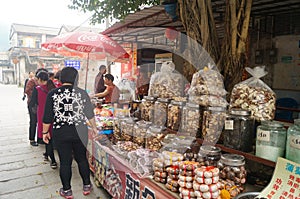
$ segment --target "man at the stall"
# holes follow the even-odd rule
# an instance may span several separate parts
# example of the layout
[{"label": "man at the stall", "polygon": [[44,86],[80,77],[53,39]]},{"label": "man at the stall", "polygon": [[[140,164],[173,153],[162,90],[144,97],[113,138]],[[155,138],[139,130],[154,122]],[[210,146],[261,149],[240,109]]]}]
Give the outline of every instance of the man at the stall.
[{"label": "man at the stall", "polygon": [[98,97],[102,98],[102,96],[105,100],[105,103],[118,103],[118,102],[120,95],[120,91],[118,87],[113,83],[114,79],[114,76],[110,74],[106,74],[104,77],[104,82],[106,86],[106,90],[105,88],[104,92],[97,93],[90,97]]}]

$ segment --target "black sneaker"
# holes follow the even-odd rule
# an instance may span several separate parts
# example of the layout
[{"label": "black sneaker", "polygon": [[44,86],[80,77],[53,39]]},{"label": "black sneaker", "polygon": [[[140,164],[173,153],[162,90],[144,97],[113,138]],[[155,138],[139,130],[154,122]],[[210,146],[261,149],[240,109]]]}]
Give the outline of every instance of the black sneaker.
[{"label": "black sneaker", "polygon": [[49,161],[48,155],[45,153],[43,153],[44,161]]},{"label": "black sneaker", "polygon": [[59,195],[67,199],[73,199],[73,197],[72,190],[70,189],[65,191],[65,190],[62,189],[64,188],[60,188],[59,194],[61,194]]},{"label": "black sneaker", "polygon": [[50,162],[50,166],[52,169],[56,169],[57,167],[57,163],[56,162],[52,162],[51,164]]},{"label": "black sneaker", "polygon": [[39,144],[38,143],[34,141],[30,141],[31,146],[38,146]]},{"label": "black sneaker", "polygon": [[92,189],[92,184],[88,185],[83,185],[83,195],[89,195]]}]

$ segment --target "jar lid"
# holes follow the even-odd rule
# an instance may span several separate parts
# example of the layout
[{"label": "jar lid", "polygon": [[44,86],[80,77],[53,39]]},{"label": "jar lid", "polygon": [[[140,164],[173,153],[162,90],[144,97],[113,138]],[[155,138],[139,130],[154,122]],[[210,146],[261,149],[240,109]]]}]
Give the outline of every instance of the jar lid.
[{"label": "jar lid", "polygon": [[217,147],[210,145],[202,145],[200,148],[199,154],[200,152],[200,154],[203,153],[201,154],[212,155],[217,155],[221,153],[221,149],[218,147]]},{"label": "jar lid", "polygon": [[245,164],[245,160],[244,156],[235,154],[231,154],[227,153],[229,154],[222,154],[221,156],[221,160],[224,164],[232,166],[241,166]]},{"label": "jar lid", "polygon": [[165,127],[161,126],[153,125],[149,127],[149,130],[153,133],[162,133],[165,129]]},{"label": "jar lid", "polygon": [[281,123],[274,121],[262,121],[261,123],[262,125],[271,127],[276,128],[281,128],[285,126]]},{"label": "jar lid", "polygon": [[230,113],[230,114],[234,115],[247,116],[251,115],[251,111],[249,110],[234,108],[229,111]]},{"label": "jar lid", "polygon": [[169,98],[158,98],[157,101],[162,102],[168,103],[170,100]]},{"label": "jar lid", "polygon": [[195,108],[199,108],[199,105],[198,104],[190,103],[186,103],[187,108],[188,107]]},{"label": "jar lid", "polygon": [[226,108],[224,107],[210,106],[212,107],[207,107],[207,110],[213,111],[222,112],[226,111]]},{"label": "jar lid", "polygon": [[172,105],[176,105],[183,106],[185,102],[181,101],[172,100],[171,103]]},{"label": "jar lid", "polygon": [[154,101],[156,99],[154,97],[150,96],[145,96],[142,98],[148,101]]},{"label": "jar lid", "polygon": [[137,121],[136,124],[138,127],[147,128],[152,124],[152,122],[141,120],[139,121]]}]

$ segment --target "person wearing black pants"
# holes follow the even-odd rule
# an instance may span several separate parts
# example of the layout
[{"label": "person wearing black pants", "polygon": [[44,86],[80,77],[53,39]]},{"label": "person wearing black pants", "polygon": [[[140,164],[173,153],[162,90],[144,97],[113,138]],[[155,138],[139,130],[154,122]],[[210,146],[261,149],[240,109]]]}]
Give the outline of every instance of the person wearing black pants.
[{"label": "person wearing black pants", "polygon": [[36,111],[32,106],[28,105],[29,121],[30,119],[29,124],[29,136],[30,144],[33,146],[38,146],[38,144],[39,143],[35,142],[36,131],[37,123],[37,115]]},{"label": "person wearing black pants", "polygon": [[62,83],[61,87],[52,90],[48,93],[45,106],[43,120],[43,141],[47,144],[52,138],[49,132],[50,125],[53,123],[53,128],[52,135],[58,152],[60,163],[60,176],[63,187],[59,191],[61,196],[68,199],[73,199],[73,194],[71,188],[72,167],[71,169],[73,155],[77,163],[79,171],[83,184],[83,194],[88,195],[92,189],[89,166],[86,153],[87,152],[86,147],[88,140],[88,130],[86,122],[86,117],[89,121],[93,131],[93,135],[97,135],[97,129],[94,116],[93,108],[94,108],[86,91],[77,87],[77,83],[78,71],[71,67],[66,67],[62,69],[60,79]]}]

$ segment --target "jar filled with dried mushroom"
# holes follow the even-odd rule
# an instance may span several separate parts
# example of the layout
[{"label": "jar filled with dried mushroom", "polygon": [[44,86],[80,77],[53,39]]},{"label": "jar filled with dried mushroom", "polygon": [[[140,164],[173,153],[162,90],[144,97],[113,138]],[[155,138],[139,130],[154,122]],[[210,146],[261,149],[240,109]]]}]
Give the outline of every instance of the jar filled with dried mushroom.
[{"label": "jar filled with dried mushroom", "polygon": [[153,119],[153,112],[154,108],[155,98],[150,96],[144,96],[140,105],[141,115],[141,119],[147,121],[152,121]]},{"label": "jar filled with dried mushroom", "polygon": [[144,148],[145,144],[145,141],[146,133],[148,129],[151,124],[151,122],[146,121],[142,120],[135,123],[137,124],[134,125],[133,138],[133,142],[139,145],[139,146],[143,146]]},{"label": "jar filled with dried mushroom", "polygon": [[167,115],[168,107],[170,100],[167,98],[158,98],[154,105],[154,120],[152,122],[155,124],[153,125],[162,126],[166,126],[167,119]]},{"label": "jar filled with dried mushroom", "polygon": [[121,125],[122,121],[126,120],[127,118],[128,120],[128,117],[120,116],[116,117],[114,117],[114,127],[113,125],[114,135],[113,133],[115,140],[116,138],[116,143],[117,141],[121,141],[123,140],[121,134]]},{"label": "jar filled with dried mushroom", "polygon": [[202,137],[204,141],[204,143],[207,143],[213,145],[217,143],[222,132],[224,126],[226,115],[226,108],[224,107],[208,107],[204,110],[203,114],[202,133]]},{"label": "jar filled with dried mushroom", "polygon": [[278,157],[284,157],[285,152],[286,138],[287,134],[286,130],[282,124],[278,122],[272,121],[262,121],[260,125],[257,128],[256,147],[256,151],[255,155],[260,157],[263,158],[276,162]]},{"label": "jar filled with dried mushroom", "polygon": [[245,160],[244,156],[235,154],[231,154],[227,153],[229,154],[222,154],[221,157],[220,161],[218,163],[218,167],[220,170],[220,178],[224,180],[229,180],[234,182],[235,186],[238,186],[241,191],[245,188],[243,186],[246,182],[246,180],[247,172],[245,168]]},{"label": "jar filled with dried mushroom", "polygon": [[201,166],[217,166],[219,161],[221,157],[221,149],[218,147],[217,147],[210,145],[202,145],[200,148],[198,155],[198,162],[199,162]]},{"label": "jar filled with dried mushroom", "polygon": [[251,118],[251,111],[242,109],[236,109],[231,109],[225,121],[224,139],[224,146],[238,150],[246,152],[251,152],[253,149],[253,142],[254,126],[255,122],[253,118],[252,116]]},{"label": "jar filled with dried mushroom", "polygon": [[183,107],[182,116],[182,120],[180,130],[181,133],[187,134],[191,136],[195,137],[197,132],[201,126],[202,120],[202,110],[198,104],[189,103],[185,103],[187,104]]},{"label": "jar filled with dried mushroom", "polygon": [[165,129],[165,127],[161,126],[152,125],[147,129],[145,141],[145,148],[157,151],[158,150],[162,147],[162,145],[161,140],[162,140],[164,135],[163,133]]},{"label": "jar filled with dried mushroom", "polygon": [[180,101],[178,101],[172,100],[170,104],[168,106],[167,127],[175,131],[178,131],[181,123],[182,111],[184,104],[184,102]]},{"label": "jar filled with dried mushroom", "polygon": [[132,141],[133,132],[135,123],[135,119],[133,118],[128,118],[124,120],[121,123],[121,135],[123,140],[126,141]]}]

